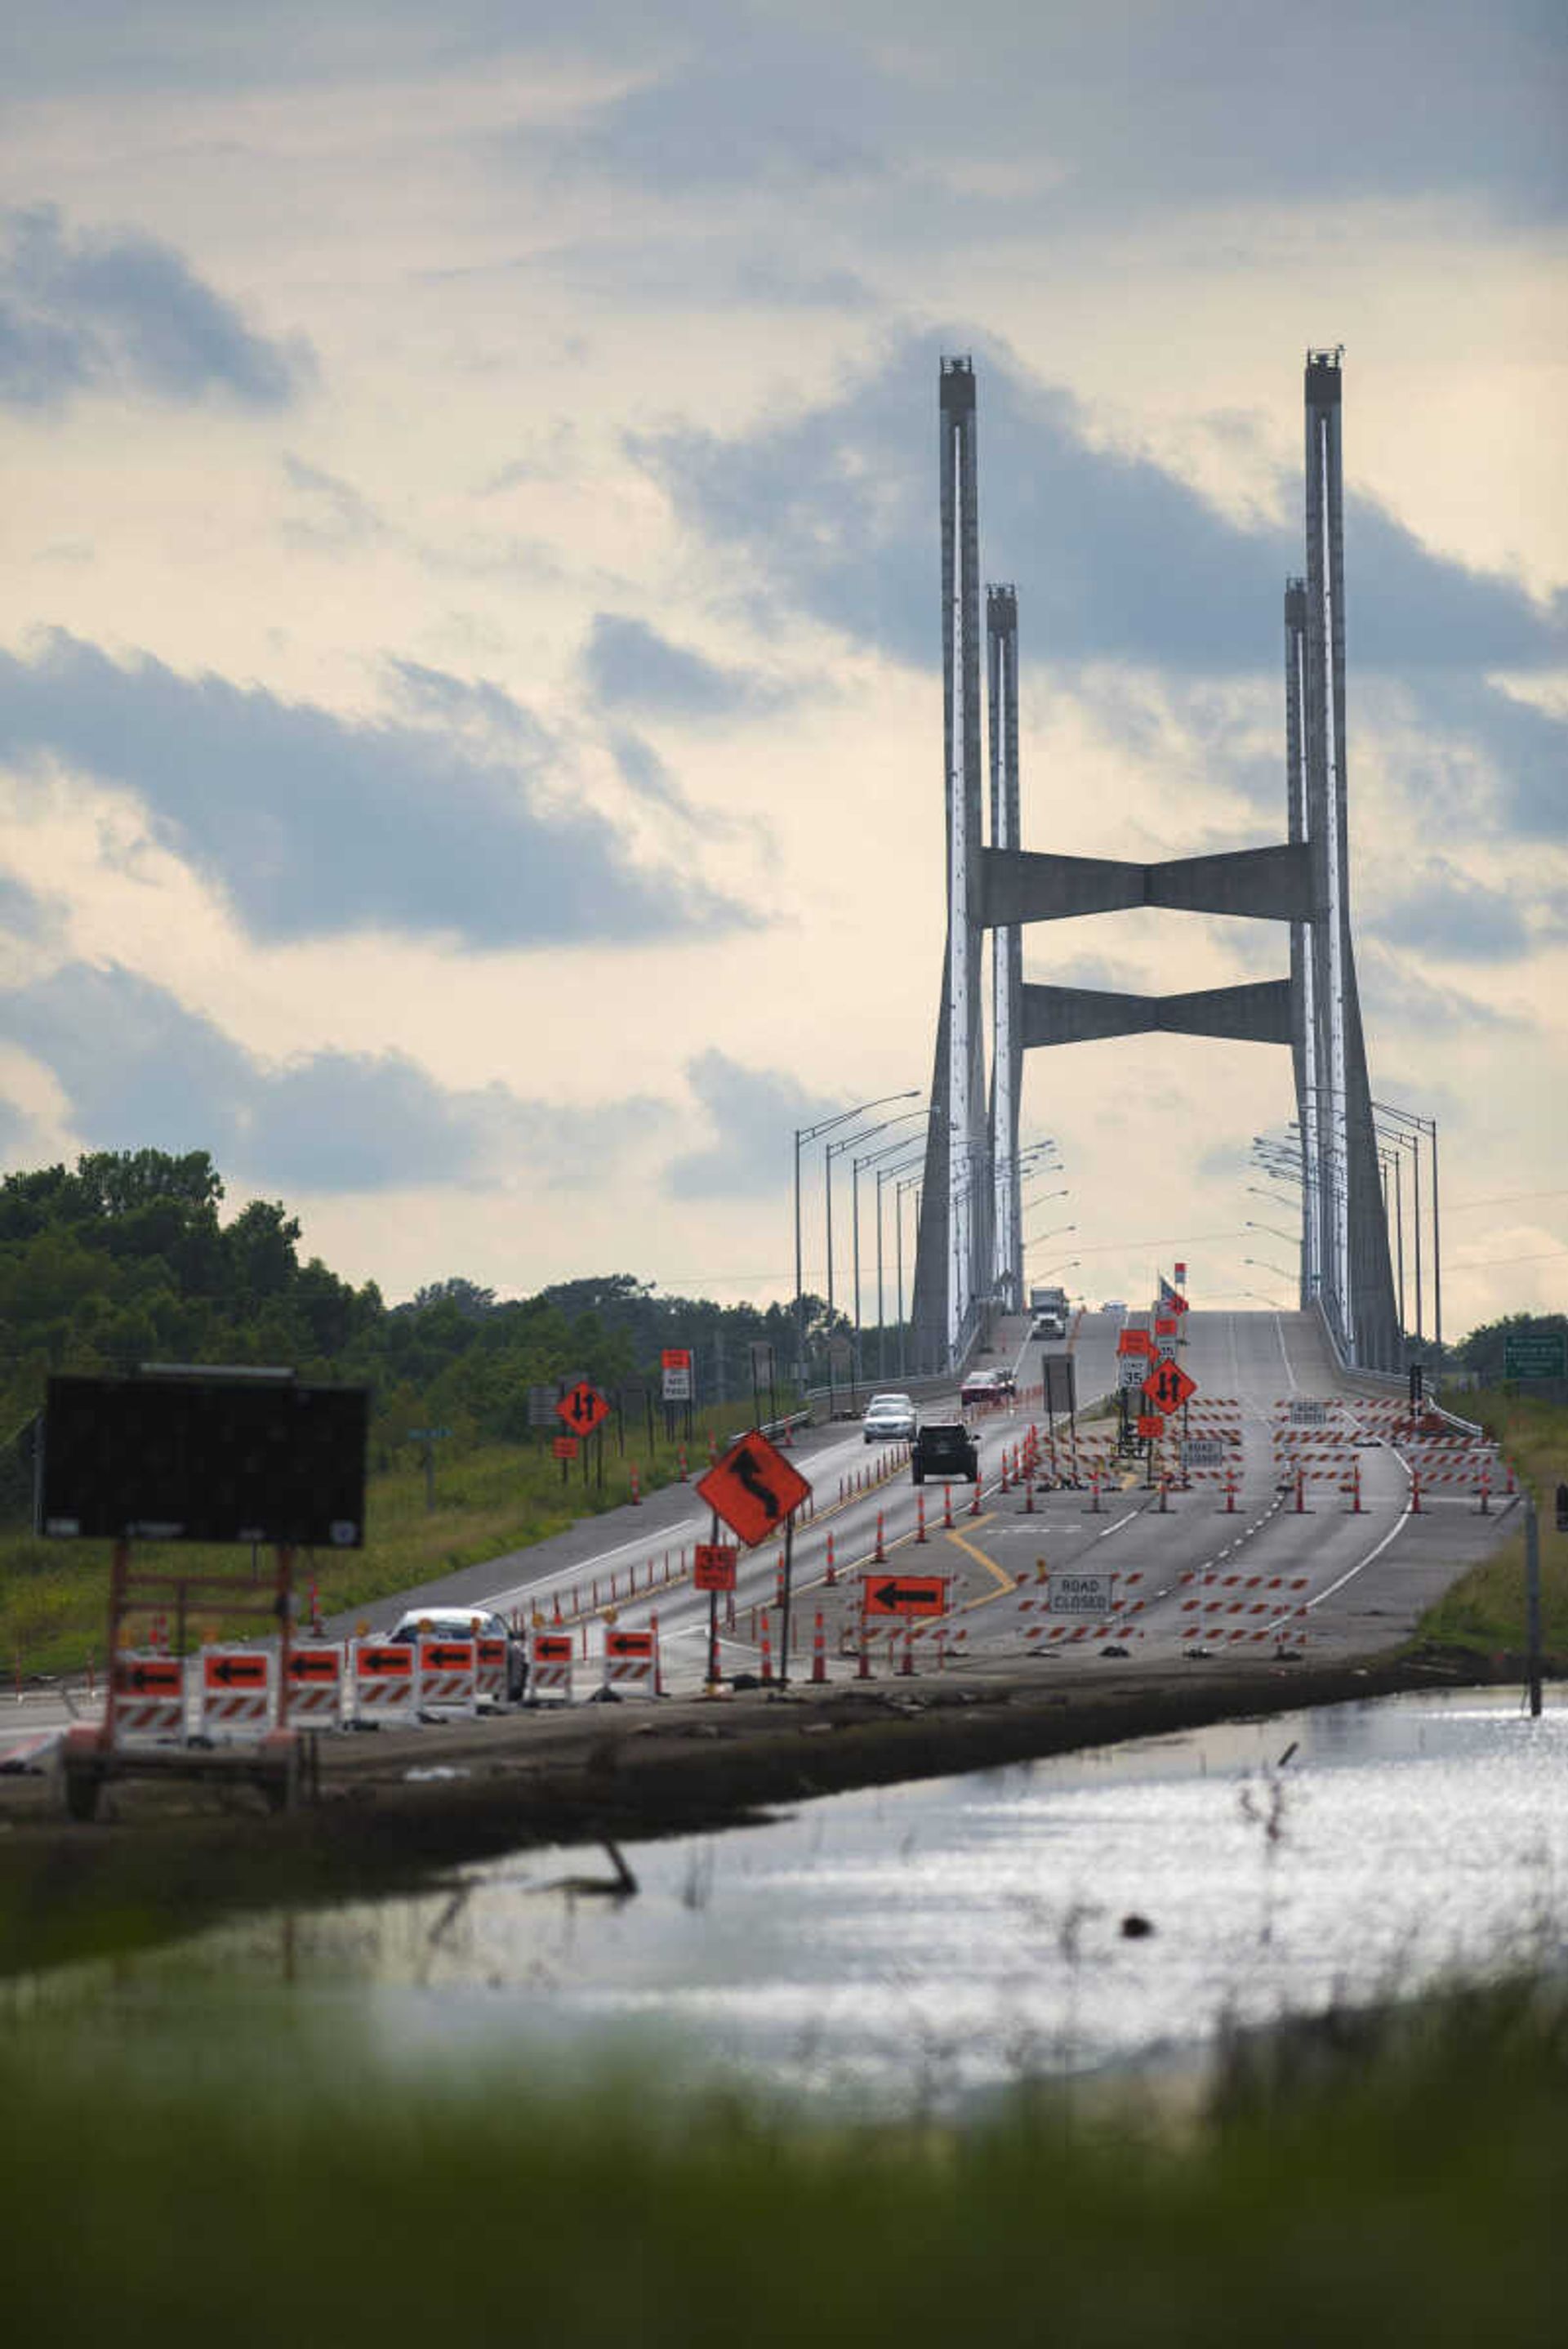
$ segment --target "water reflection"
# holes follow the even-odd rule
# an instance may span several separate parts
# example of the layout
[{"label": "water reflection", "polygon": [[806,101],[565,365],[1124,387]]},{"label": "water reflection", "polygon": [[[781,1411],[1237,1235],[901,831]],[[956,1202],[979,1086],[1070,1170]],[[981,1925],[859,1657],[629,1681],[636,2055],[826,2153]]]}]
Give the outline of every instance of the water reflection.
[{"label": "water reflection", "polygon": [[602,1850],[531,1853],[470,1871],[456,1891],[232,1927],[118,1971],[119,1995],[191,2001],[193,1979],[284,1978],[295,1998],[341,2009],[389,2061],[452,2060],[507,2049],[547,2067],[653,2049],[665,2079],[732,2068],[768,2086],[877,2104],[953,2098],[1035,2070],[1071,2073],[1171,2056],[1205,2043],[1224,2016],[1250,2023],[1338,1997],[1357,2000],[1521,1957],[1558,1961],[1567,1849],[1568,1706],[1559,1695],[1538,1723],[1520,1716],[1515,1699],[1466,1694],[1336,1708],[908,1787],[819,1800],[766,1827],[636,1847],[636,1898],[597,1898],[613,1872]]}]

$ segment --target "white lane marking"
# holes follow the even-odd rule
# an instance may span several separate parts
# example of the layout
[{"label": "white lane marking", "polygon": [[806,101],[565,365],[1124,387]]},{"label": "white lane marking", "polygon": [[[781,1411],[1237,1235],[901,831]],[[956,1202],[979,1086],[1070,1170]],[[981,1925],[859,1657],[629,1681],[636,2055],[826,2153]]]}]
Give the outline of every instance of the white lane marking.
[{"label": "white lane marking", "polygon": [[1403,1528],[1411,1513],[1408,1501],[1395,1524],[1364,1557],[1334,1582],[1306,1602],[1307,1610],[1314,1609],[1334,1595],[1358,1574],[1376,1560]]},{"label": "white lane marking", "polygon": [[1143,1507],[1140,1506],[1130,1511],[1095,1537],[1097,1541],[1103,1541],[1109,1538],[1144,1513]]},{"label": "white lane marking", "polygon": [[1290,1360],[1280,1317],[1276,1312],[1274,1316],[1275,1330],[1287,1378],[1293,1393],[1297,1391],[1297,1381]]}]

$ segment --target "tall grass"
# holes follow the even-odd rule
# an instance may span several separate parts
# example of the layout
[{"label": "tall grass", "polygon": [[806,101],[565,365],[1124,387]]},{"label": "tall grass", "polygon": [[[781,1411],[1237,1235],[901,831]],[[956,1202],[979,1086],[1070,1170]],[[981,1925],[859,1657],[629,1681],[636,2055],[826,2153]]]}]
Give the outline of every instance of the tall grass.
[{"label": "tall grass", "polygon": [[[1536,1504],[1541,1562],[1542,1639],[1549,1656],[1568,1664],[1568,1535],[1556,1531],[1554,1486],[1568,1478],[1568,1406],[1500,1391],[1487,1390],[1460,1397],[1456,1406],[1500,1442],[1523,1488],[1532,1494]],[[1525,1645],[1524,1530],[1517,1513],[1513,1530],[1489,1558],[1460,1578],[1420,1619],[1417,1637],[1433,1642],[1516,1653]]]},{"label": "tall grass", "polygon": [[682,2349],[719,2342],[759,2349],[832,2343],[1122,2349],[1145,2343],[1300,2349],[1410,2340],[1428,2349],[1561,2340],[1568,2240],[1561,2218],[1568,2040],[1561,2008],[1522,1990],[1435,2002],[1397,2029],[1322,2038],[1309,2064],[1252,2063],[1198,2126],[1085,2122],[1047,2091],[1023,2091],[982,2126],[859,2126],[796,2120],[719,2088],[682,2098],[661,2090],[655,2072],[562,2093],[542,2090],[503,2055],[454,2085],[372,2071],[272,2016],[267,2057],[233,2058],[196,2034],[135,2054],[92,2020],[76,2035],[38,2019],[0,2033],[0,2084],[13,2157],[0,2218],[9,2331],[17,2342],[213,2340],[233,2349],[292,2340],[396,2344],[449,2338]]}]

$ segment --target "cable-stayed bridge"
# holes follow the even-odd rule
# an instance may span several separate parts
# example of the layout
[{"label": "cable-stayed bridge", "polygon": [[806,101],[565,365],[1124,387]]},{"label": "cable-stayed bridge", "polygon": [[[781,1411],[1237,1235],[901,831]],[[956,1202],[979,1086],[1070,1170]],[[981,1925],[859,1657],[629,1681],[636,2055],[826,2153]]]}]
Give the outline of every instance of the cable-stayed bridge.
[{"label": "cable-stayed bridge", "polygon": [[[1284,838],[1247,849],[1144,864],[1023,846],[1018,747],[1018,597],[1011,585],[980,586],[977,379],[968,357],[944,357],[938,380],[947,919],[916,1257],[913,1321],[917,1369],[934,1371],[961,1363],[990,1304],[1019,1310],[1025,1301],[1018,1159],[1023,1054],[1027,1050],[1154,1030],[1288,1047],[1294,1064],[1302,1193],[1301,1305],[1319,1310],[1346,1363],[1385,1371],[1401,1367],[1402,1347],[1355,967],[1349,886],[1342,450],[1342,352],[1320,348],[1306,355],[1304,571],[1284,583]],[[1140,906],[1251,917],[1285,926],[1289,966],[1277,978],[1155,996],[1023,982],[1022,926]],[[982,627],[986,649],[985,709],[981,684]],[[986,1069],[986,992],[993,1050]]]}]

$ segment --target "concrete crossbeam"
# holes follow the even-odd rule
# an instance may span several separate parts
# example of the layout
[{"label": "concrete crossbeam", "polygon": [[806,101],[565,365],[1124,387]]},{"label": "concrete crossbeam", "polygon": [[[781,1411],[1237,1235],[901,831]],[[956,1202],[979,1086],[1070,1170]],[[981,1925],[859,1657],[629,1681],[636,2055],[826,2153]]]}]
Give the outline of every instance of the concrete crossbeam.
[{"label": "concrete crossbeam", "polygon": [[995,927],[1145,906],[1300,923],[1314,914],[1311,860],[1305,843],[1297,842],[1148,864],[1040,853],[985,849],[979,868],[979,917],[983,926]]},{"label": "concrete crossbeam", "polygon": [[1026,1049],[1154,1031],[1281,1044],[1291,1041],[1291,988],[1289,979],[1249,983],[1160,997],[1033,984],[1023,988],[1023,1039]]}]

